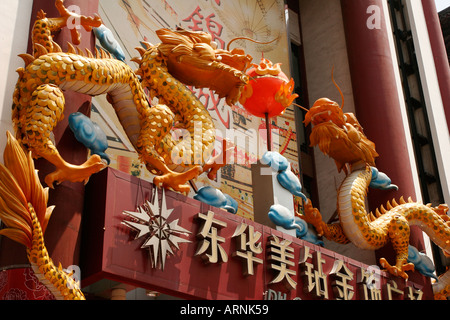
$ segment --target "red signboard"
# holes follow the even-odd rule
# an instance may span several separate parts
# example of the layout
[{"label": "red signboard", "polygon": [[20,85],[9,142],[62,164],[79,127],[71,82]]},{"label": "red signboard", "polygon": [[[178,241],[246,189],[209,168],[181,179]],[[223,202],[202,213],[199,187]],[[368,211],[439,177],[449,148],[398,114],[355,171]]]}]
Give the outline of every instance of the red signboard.
[{"label": "red signboard", "polygon": [[[103,279],[109,279],[183,298],[200,299],[287,299],[316,299],[383,300],[432,299],[431,289],[425,279],[414,283],[393,277],[382,271],[370,273],[371,267],[328,250],[227,212],[174,192],[158,190],[158,202],[154,201],[155,187],[149,183],[112,169],[107,169],[92,177],[87,187],[86,207],[83,218],[83,237],[81,275],[83,287]],[[155,209],[168,208],[162,218],[157,211],[150,219],[146,212],[137,210],[147,202]],[[136,215],[152,221],[152,225],[139,221]],[[186,231],[175,235],[175,229]],[[164,270],[160,265],[164,259]],[[135,216],[126,213],[136,212]]]}]

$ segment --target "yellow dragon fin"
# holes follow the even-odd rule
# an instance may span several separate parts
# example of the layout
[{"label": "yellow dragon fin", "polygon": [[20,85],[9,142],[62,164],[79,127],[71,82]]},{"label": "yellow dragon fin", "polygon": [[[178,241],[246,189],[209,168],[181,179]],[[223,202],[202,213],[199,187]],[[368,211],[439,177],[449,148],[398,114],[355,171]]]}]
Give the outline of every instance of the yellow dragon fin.
[{"label": "yellow dragon fin", "polygon": [[[32,205],[36,213],[37,218],[41,225],[42,231],[44,233],[53,208],[47,208],[48,194],[48,188],[43,188],[39,180],[34,164],[31,153],[26,154],[20,145],[10,132],[7,132],[7,144],[4,151],[4,165],[1,166],[2,178],[1,180],[6,189],[0,189],[0,198],[11,200],[11,197],[19,198],[25,210],[16,212],[24,214],[28,211],[28,202]],[[28,213],[27,221],[31,228],[31,219]],[[5,202],[10,204],[10,201]]]},{"label": "yellow dragon fin", "polygon": [[54,295],[58,299],[84,299],[83,293],[79,290],[79,286],[71,276],[63,271],[62,267],[56,268],[49,256],[44,244],[43,234],[52,213],[54,206],[47,208],[48,188],[43,188],[40,182],[30,153],[26,155],[19,143],[10,132],[7,132],[7,143],[4,153],[4,165],[0,164],[0,218],[7,228],[0,230],[0,235],[6,236],[13,240],[26,246],[28,258],[37,277]]}]

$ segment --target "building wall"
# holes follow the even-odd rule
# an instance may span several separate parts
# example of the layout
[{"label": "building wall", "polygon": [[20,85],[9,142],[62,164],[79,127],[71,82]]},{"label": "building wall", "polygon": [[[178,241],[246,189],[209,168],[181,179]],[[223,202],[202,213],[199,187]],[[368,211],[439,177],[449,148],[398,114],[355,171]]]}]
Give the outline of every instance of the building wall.
[{"label": "building wall", "polygon": [[[327,97],[341,104],[341,97],[331,81],[331,68],[335,68],[334,76],[345,96],[345,112],[364,113],[364,109],[360,105],[356,109],[349,60],[352,52],[348,52],[341,1],[337,0],[324,0],[314,1],[300,0],[301,23],[309,100],[311,105],[319,98]],[[433,141],[436,145],[436,153],[438,160],[439,172],[445,195],[445,201],[449,204],[448,169],[450,165],[446,160],[450,151],[448,129],[431,46],[421,0],[407,2],[419,63],[422,82],[432,129]],[[404,187],[395,194],[397,198],[401,195],[409,196],[418,201],[422,200],[418,174],[400,75],[395,45],[387,2],[370,1],[366,5],[376,5],[381,11],[381,28],[386,38],[382,40],[386,46],[385,59],[392,59],[391,88],[381,87],[390,91],[391,102],[398,106],[397,120],[386,119],[386,124],[394,123],[398,128],[391,133],[405,136],[404,143],[398,148],[409,165],[398,165],[398,158],[393,170],[407,170],[413,185],[409,185],[406,194]],[[337,189],[344,177],[344,174],[338,174],[333,160],[323,155],[316,147],[315,154],[315,164],[319,194],[320,210],[325,220],[329,219],[336,210]],[[357,258],[368,263],[377,263],[371,252],[362,251],[352,246],[344,246],[327,242],[326,247],[348,256]],[[373,129],[375,124],[366,121],[371,133],[367,138],[375,140],[378,148],[390,143],[384,138],[382,142]],[[388,148],[380,149],[383,162],[392,155]],[[429,242],[425,236],[425,245],[427,253],[431,256]],[[370,11],[366,16],[357,18],[363,20],[370,18]],[[384,127],[381,123],[378,130]]]},{"label": "building wall", "polygon": [[[450,70],[447,66],[447,53],[445,47],[445,42],[439,26],[439,19],[434,1],[418,0],[414,1],[407,1],[406,4],[411,30],[415,45],[415,51],[417,59],[420,77],[429,123],[432,139],[434,145],[436,162],[437,166],[436,170],[439,177],[439,182],[432,185],[439,185],[441,190],[435,189],[431,189],[433,199],[437,198],[448,204],[450,203],[449,170],[450,166],[448,160],[450,149],[449,141],[450,141],[448,122],[450,118],[450,94],[449,90],[450,80]],[[434,250],[437,264],[437,270],[443,272],[450,263],[450,259],[445,257],[441,250]],[[426,253],[433,258],[431,245],[430,241],[426,241]],[[432,205],[436,205],[435,200]],[[428,236],[424,237],[428,240]]]},{"label": "building wall", "polygon": [[4,1],[0,2],[0,101],[0,126],[1,130],[0,135],[0,162],[3,163],[3,152],[6,142],[5,130],[9,130],[12,132],[11,114],[12,98],[15,85],[19,75],[14,71],[18,68],[24,66],[23,60],[16,55],[27,52],[27,48],[29,36],[30,19],[33,0],[17,0],[15,1]]},{"label": "building wall", "polygon": [[420,0],[406,1],[412,31],[413,35],[421,80],[421,84],[423,89],[432,136],[435,147],[435,152],[444,199],[446,203],[450,203],[450,191],[449,187],[450,177],[450,163],[448,160],[450,157],[450,138],[444,108],[443,100],[442,98],[434,59],[422,3]]},{"label": "building wall", "polygon": [[[355,112],[355,103],[346,42],[346,38],[340,0],[299,0],[309,99],[311,106],[318,98],[327,97],[342,104],[340,94],[331,81],[331,71],[334,66],[334,76],[345,96],[344,112]],[[16,68],[23,67],[23,61],[16,55],[26,52],[29,39],[30,17],[34,0],[19,0],[0,3],[0,27],[2,31],[0,38],[0,115],[0,155],[2,155],[6,140],[4,130],[12,130],[11,119],[12,96],[17,78]],[[450,142],[441,93],[426,25],[422,4],[419,0],[407,2],[416,45],[420,70],[433,132],[433,138],[437,146],[437,153],[440,175],[446,202],[450,203],[448,186],[450,170],[448,159],[450,155]],[[315,159],[321,212],[327,221],[336,210],[337,189],[344,177],[344,173],[338,174],[333,160],[324,155],[316,148]],[[344,246],[326,241],[326,248],[367,264],[376,264],[375,254],[371,251],[360,250],[351,245]],[[394,67],[395,78],[397,82],[400,108],[404,109],[399,71]],[[393,66],[397,65],[393,40],[391,36],[392,32],[386,17]],[[406,139],[406,147],[410,155],[411,169],[415,170],[413,153],[410,139]],[[403,131],[409,130],[405,113],[402,111]],[[412,171],[413,178],[417,183],[417,173]],[[420,198],[420,189],[415,195]],[[387,13],[387,6],[382,8]]]},{"label": "building wall", "polygon": [[[337,102],[342,106],[341,96],[332,81],[331,73],[334,66],[334,78],[344,94],[344,112],[355,112],[355,110],[344,27],[340,0],[320,0],[314,1],[300,0],[301,28],[302,32],[309,100],[311,105],[319,98],[326,97]],[[338,174],[334,161],[315,148],[314,152],[317,182],[319,193],[320,210],[326,222],[333,215],[336,209],[337,195],[337,189],[345,177],[343,173]],[[376,264],[374,252],[358,249],[353,245],[340,245],[326,240],[325,247],[368,264]]]}]

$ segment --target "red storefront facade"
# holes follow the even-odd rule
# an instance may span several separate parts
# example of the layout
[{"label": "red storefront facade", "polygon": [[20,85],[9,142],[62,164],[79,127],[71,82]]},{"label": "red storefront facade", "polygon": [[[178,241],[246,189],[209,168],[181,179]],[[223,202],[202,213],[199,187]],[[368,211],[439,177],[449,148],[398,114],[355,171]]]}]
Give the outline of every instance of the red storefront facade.
[{"label": "red storefront facade", "polygon": [[[50,193],[50,204],[57,206],[45,238],[52,258],[66,266],[78,266],[82,288],[91,288],[108,281],[123,285],[127,288],[141,288],[181,299],[236,300],[432,300],[433,296],[430,279],[417,272],[412,273],[409,281],[389,275],[376,266],[363,263],[323,247],[315,245],[241,216],[232,214],[172,191],[158,189],[155,203],[156,188],[153,184],[114,169],[108,168],[93,176],[85,187],[76,183],[63,183]],[[397,103],[401,98],[392,66],[393,59],[385,31],[357,28],[367,20],[367,5],[341,0],[343,17],[356,112],[367,134],[377,145],[380,156],[379,167],[391,177],[400,188],[402,195],[419,197],[414,186],[415,169],[410,167],[410,153],[406,146],[408,138],[402,128],[403,120]],[[0,298],[8,299],[40,300],[52,299],[52,295],[36,280],[27,264],[23,247],[3,238],[1,244]],[[130,222],[146,225],[125,213],[137,211],[147,201],[162,206],[163,200],[169,213],[159,227],[149,226],[148,233],[137,237],[140,231],[130,227]],[[87,151],[77,144],[64,121],[55,133],[56,142],[66,158],[82,163]],[[90,97],[74,95],[66,96],[67,110],[90,113]],[[369,207],[375,207],[398,195],[392,192],[376,192],[369,195]],[[97,13],[98,2],[67,1],[66,5],[77,4],[85,15]],[[35,0],[32,15],[34,20],[36,10],[43,8],[50,16],[54,14],[53,4]],[[416,229],[410,241],[423,252],[425,245],[421,233]],[[52,169],[40,159],[37,164],[42,177]],[[86,47],[95,48],[94,40],[88,33],[84,38]],[[441,71],[437,74],[442,83],[448,82],[448,73]],[[54,39],[62,43],[70,37],[66,32]],[[376,253],[394,259],[391,249]],[[382,122],[388,117],[388,125],[379,131],[378,123]],[[371,1],[369,5],[383,7],[382,1]],[[428,5],[424,5],[425,13],[434,14]],[[436,64],[442,64],[440,57],[436,54]],[[433,24],[434,20],[427,16],[427,22]],[[443,94],[444,107],[449,104]],[[429,36],[433,43],[439,40]]]},{"label": "red storefront facade", "polygon": [[[173,255],[167,255],[164,270],[153,268],[151,259],[155,259],[152,248],[142,248],[148,235],[135,240],[137,233],[122,223],[129,220],[123,211],[133,211],[145,201],[154,202],[155,186],[111,169],[96,176],[90,183],[86,204],[86,227],[83,231],[82,280],[83,287],[105,278],[186,299],[235,300],[292,299],[389,300],[407,300],[426,299],[432,296],[431,288],[427,279],[423,277],[417,282],[394,278],[379,270],[373,275],[374,269],[359,262],[318,246],[232,214],[170,191],[158,192],[160,204],[165,198],[167,209],[173,209],[167,223],[178,219],[178,225],[187,230],[190,234],[179,236],[190,242],[179,243],[179,249],[174,248]],[[242,240],[246,245],[240,246]]]}]

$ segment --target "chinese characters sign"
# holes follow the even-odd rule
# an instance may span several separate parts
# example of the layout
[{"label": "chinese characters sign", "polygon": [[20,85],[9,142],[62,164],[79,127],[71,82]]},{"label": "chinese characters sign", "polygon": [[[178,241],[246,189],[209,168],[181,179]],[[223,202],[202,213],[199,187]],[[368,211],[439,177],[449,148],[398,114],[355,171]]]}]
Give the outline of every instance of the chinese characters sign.
[{"label": "chinese characters sign", "polygon": [[[92,178],[88,187],[96,189],[95,197],[86,203],[87,212],[85,216],[89,243],[82,251],[86,265],[81,265],[83,287],[105,278],[132,284],[182,298],[257,300],[265,299],[340,300],[408,300],[433,299],[431,285],[425,281],[406,281],[393,277],[373,266],[369,266],[322,247],[317,246],[239,216],[233,215],[177,193],[165,191],[165,207],[173,209],[169,215],[165,215],[164,225],[174,226],[183,231],[183,241],[177,244],[169,242],[171,254],[165,258],[164,269],[156,267],[145,244],[149,236],[136,238],[137,232],[120,222],[131,218],[124,215],[125,210],[133,212],[146,201],[156,204],[154,186],[149,183],[109,168]],[[158,192],[162,204],[162,192]]]},{"label": "chinese characters sign", "polygon": [[[296,291],[297,283],[294,279],[299,275],[303,282],[303,293],[316,298],[343,300],[351,300],[355,298],[355,290],[360,290],[360,300],[393,300],[402,298],[406,300],[421,300],[423,294],[421,290],[408,285],[402,291],[398,284],[399,279],[387,279],[381,290],[380,274],[375,282],[375,273],[368,272],[363,265],[356,269],[359,276],[356,282],[356,275],[342,259],[335,259],[328,274],[324,273],[324,266],[327,261],[323,259],[321,251],[315,251],[306,243],[300,249],[300,260],[295,260],[293,241],[281,238],[275,235],[267,236],[266,248],[267,252],[266,259],[267,268],[273,272],[273,278],[268,285],[283,283],[287,291]],[[242,265],[242,272],[244,276],[255,276],[255,263],[264,265],[261,232],[255,232],[255,227],[242,222],[237,228],[232,238],[237,237],[236,248],[232,255],[245,261]],[[218,236],[216,226],[227,227],[227,223],[216,218],[214,212],[208,211],[207,215],[199,213],[198,218],[203,220],[201,224],[201,230],[198,234],[200,251],[196,255],[205,252],[208,248],[212,254],[202,258],[208,263],[228,262],[228,256],[221,244],[227,242],[225,238]],[[218,255],[220,251],[220,262]]]}]

